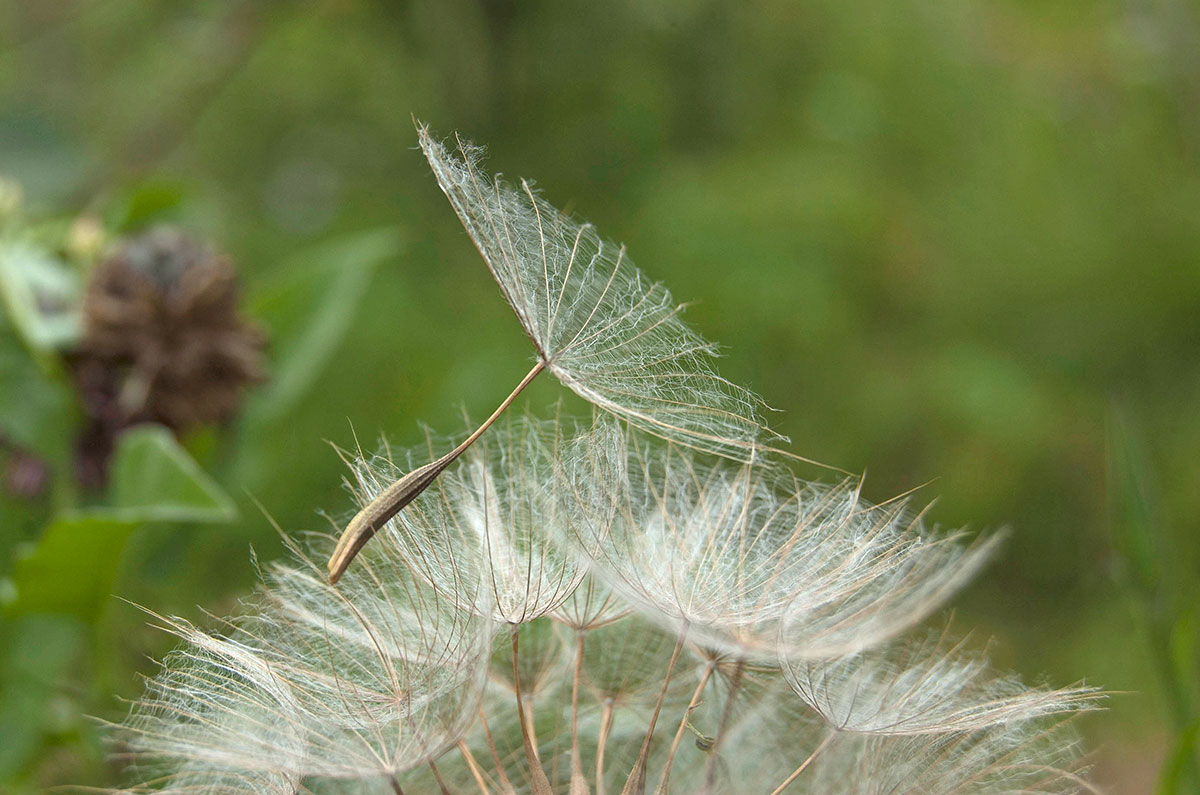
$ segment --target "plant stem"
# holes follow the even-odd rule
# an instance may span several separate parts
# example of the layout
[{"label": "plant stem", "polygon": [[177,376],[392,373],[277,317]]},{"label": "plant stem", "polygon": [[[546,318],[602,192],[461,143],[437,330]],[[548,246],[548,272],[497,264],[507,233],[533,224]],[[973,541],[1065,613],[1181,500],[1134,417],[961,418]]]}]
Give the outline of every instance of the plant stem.
[{"label": "plant stem", "polygon": [[354,516],[343,532],[328,563],[330,583],[336,583],[353,559],[377,531],[429,486],[442,472],[480,437],[545,367],[540,360],[484,423],[452,451],[430,463],[408,473],[393,483]]},{"label": "plant stem", "polygon": [[490,795],[490,790],[484,778],[485,775],[475,759],[464,741],[460,740],[457,746],[479,788],[482,795]]},{"label": "plant stem", "polygon": [[831,731],[827,736],[809,756],[797,768],[797,769],[774,790],[769,795],[778,795],[794,781],[817,757],[828,745],[832,740],[837,732]]},{"label": "plant stem", "polygon": [[687,726],[690,715],[698,703],[716,665],[715,661],[710,661],[705,666],[693,695],[685,709],[669,750],[661,777],[656,789],[656,795],[664,795],[668,792],[670,775],[674,759]]},{"label": "plant stem", "polygon": [[536,795],[554,795],[547,776],[542,767],[533,743],[532,733],[527,722],[527,717],[521,690],[518,651],[518,643],[519,625],[513,625],[511,636],[512,660],[514,691],[518,709],[518,717],[521,728],[522,739],[530,775],[531,790]]},{"label": "plant stem", "polygon": [[681,652],[687,632],[687,623],[681,629],[666,672],[664,677],[663,686],[650,719],[644,741],[635,764],[620,795],[644,795],[645,787],[647,761],[653,737],[655,726],[667,694],[673,670]]},{"label": "plant stem", "polygon": [[453,795],[447,786],[438,769],[433,759],[431,759],[428,764],[439,786],[442,795]]},{"label": "plant stem", "polygon": [[596,795],[605,795],[604,770],[604,761],[606,745],[614,719],[614,702],[612,698],[605,698],[602,704],[601,729],[597,742],[596,757],[596,773],[595,777]]},{"label": "plant stem", "polygon": [[501,760],[485,716],[481,708],[479,714],[480,722],[491,754],[496,768],[497,775],[500,780],[503,793],[513,793],[515,790],[507,776],[504,766]]},{"label": "plant stem", "polygon": [[585,637],[585,631],[579,628],[576,632],[576,650],[572,684],[571,719],[571,772],[570,795],[582,795],[589,791],[583,775],[580,753],[578,725],[578,698],[583,660]]},{"label": "plant stem", "polygon": [[732,715],[733,704],[741,686],[745,668],[745,659],[739,659],[735,665],[733,674],[730,678],[730,687],[726,702],[706,767],[706,790],[711,792],[713,788],[719,749],[724,737],[727,727]]}]

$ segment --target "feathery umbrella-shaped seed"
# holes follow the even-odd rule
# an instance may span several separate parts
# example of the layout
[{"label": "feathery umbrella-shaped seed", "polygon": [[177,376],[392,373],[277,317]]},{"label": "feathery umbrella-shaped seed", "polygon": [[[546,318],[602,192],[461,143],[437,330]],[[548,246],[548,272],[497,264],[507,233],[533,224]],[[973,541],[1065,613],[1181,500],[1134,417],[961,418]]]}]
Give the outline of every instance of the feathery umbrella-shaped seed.
[{"label": "feathery umbrella-shaped seed", "polygon": [[[150,696],[135,705],[123,737],[135,756],[174,760],[184,767],[198,765],[259,774],[383,781],[435,759],[457,743],[475,718],[487,670],[493,627],[489,619],[464,611],[408,571],[394,551],[368,555],[340,589],[330,586],[314,564],[297,549],[301,564],[273,566],[253,613],[228,621],[225,635],[207,634],[178,619],[167,620],[167,628],[186,643],[165,662],[164,673],[150,684]],[[460,587],[482,591],[482,581]]]},{"label": "feathery umbrella-shaped seed", "polygon": [[1093,689],[1081,687],[1058,690],[1027,687],[1015,677],[992,675],[985,655],[948,641],[945,632],[930,632],[840,658],[816,661],[791,659],[785,650],[780,661],[783,675],[794,691],[831,726],[841,731],[883,734],[913,734],[974,731],[1014,719],[1027,720],[1043,715],[1073,712],[1095,703],[1098,694]]},{"label": "feathery umbrella-shaped seed", "polygon": [[1098,792],[1085,781],[1079,761],[1079,740],[1066,720],[1047,726],[1042,721],[1017,719],[976,731],[909,735],[879,735],[839,733],[805,777],[807,786],[795,788],[797,792],[837,792],[849,795],[956,795],[960,793],[1036,793],[1040,795]]},{"label": "feathery umbrella-shaped seed", "polygon": [[[556,419],[540,422],[524,415],[508,418],[467,454],[457,467],[414,501],[409,510],[387,525],[386,534],[410,564],[430,585],[452,599],[458,598],[460,579],[485,581],[484,604],[460,603],[463,610],[484,612],[509,627],[512,647],[511,664],[519,668],[519,628],[559,608],[584,578],[584,556],[555,541],[569,536],[557,526],[567,524],[566,512],[597,509],[593,493],[609,491],[596,484],[570,480],[570,459],[577,455],[588,458],[592,448],[607,449],[613,445],[592,438],[617,433],[612,420],[601,421],[591,432],[567,439],[564,434],[570,426]],[[369,500],[389,476],[377,466],[358,467],[359,490]],[[538,768],[532,726],[524,721],[531,773],[544,776]],[[519,710],[524,711],[528,695],[514,672],[514,694]],[[534,791],[548,792],[549,783],[541,780]]]},{"label": "feathery umbrella-shaped seed", "polygon": [[397,480],[349,523],[329,564],[330,577],[335,582],[364,543],[458,457],[544,368],[587,401],[657,436],[712,453],[743,460],[752,457],[764,435],[780,438],[766,430],[760,418],[767,407],[754,393],[719,376],[713,364],[718,350],[680,319],[681,307],[662,284],[650,281],[630,260],[623,247],[601,238],[591,225],[573,220],[540,197],[527,180],[515,186],[480,170],[481,148],[457,140],[457,155],[418,125],[419,141],[435,175],[535,348],[538,362],[492,417],[458,448]]},{"label": "feathery umbrella-shaped seed", "polygon": [[623,247],[601,238],[590,224],[576,222],[541,198],[525,179],[513,186],[480,170],[481,149],[457,139],[457,156],[420,126],[420,143],[440,184],[535,347],[540,361],[564,384],[594,404],[651,433],[707,451],[737,458],[751,456],[764,429],[759,418],[765,407],[756,395],[718,376],[713,365],[717,347],[701,338],[679,318],[681,308],[661,284],[653,283],[630,261]]},{"label": "feathery umbrella-shaped seed", "polygon": [[206,761],[186,763],[167,773],[159,780],[148,779],[147,784],[121,790],[122,795],[146,794],[163,795],[245,795],[252,792],[261,795],[298,795],[302,791],[297,778],[281,773],[227,770]]},{"label": "feathery umbrella-shaped seed", "polygon": [[569,599],[550,615],[553,619],[578,632],[589,632],[625,618],[632,612],[632,608],[611,589],[604,581],[592,576],[586,576]]},{"label": "feathery umbrella-shaped seed", "polygon": [[672,631],[686,630],[690,640],[741,658],[774,660],[779,644],[804,657],[832,657],[877,643],[915,624],[941,603],[976,570],[990,549],[989,542],[965,548],[955,537],[928,537],[919,521],[905,521],[904,505],[873,506],[860,499],[856,481],[831,487],[800,481],[784,468],[771,465],[699,460],[691,450],[668,443],[664,449],[629,435],[626,478],[616,480],[616,520],[602,525],[583,520],[572,527],[586,547],[598,549],[593,570],[629,601]]}]

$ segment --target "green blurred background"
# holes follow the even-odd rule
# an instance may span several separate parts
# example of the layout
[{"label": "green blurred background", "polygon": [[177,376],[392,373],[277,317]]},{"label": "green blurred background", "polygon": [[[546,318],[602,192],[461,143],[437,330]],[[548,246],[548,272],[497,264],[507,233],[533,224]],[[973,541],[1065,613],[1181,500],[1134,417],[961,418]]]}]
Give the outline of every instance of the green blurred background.
[{"label": "green blurred background", "polygon": [[[256,577],[249,550],[268,561],[283,549],[265,513],[286,530],[324,529],[351,509],[333,444],[418,443],[421,421],[447,433],[491,409],[527,370],[532,350],[415,148],[412,116],[489,146],[491,169],[536,179],[547,198],[627,244],[634,261],[691,306],[687,320],[727,349],[721,372],[783,410],[772,421],[801,455],[868,475],[866,493],[876,501],[916,487],[939,525],[1010,531],[1003,553],[956,602],[956,625],[994,639],[994,658],[1035,681],[1092,683],[1116,691],[1106,711],[1081,720],[1101,785],[1119,792],[1152,792],[1164,767],[1182,768],[1196,735],[1196,589],[1200,541],[1200,11],[1183,0],[855,0],[540,2],[509,0],[243,2],[0,0],[0,174],[24,186],[24,216],[51,225],[93,215],[118,234],[164,219],[184,226],[231,255],[241,269],[245,310],[268,334],[270,376],[231,427],[185,435],[182,448],[148,431],[117,453],[135,488],[137,461],[191,455],[212,478],[184,512],[156,511],[114,491],[105,504],[141,506],[111,528],[102,517],[49,534],[50,520],[82,499],[66,484],[77,412],[67,382],[29,365],[12,331],[4,331],[0,426],[51,464],[54,486],[35,498],[0,493],[0,551],[7,607],[0,625],[0,791],[119,783],[93,718],[117,720],[170,643],[136,608],[103,593],[194,619],[231,612]],[[546,381],[525,399],[544,406],[560,391]],[[83,596],[54,595],[86,580]],[[237,505],[230,521],[218,487]]]}]

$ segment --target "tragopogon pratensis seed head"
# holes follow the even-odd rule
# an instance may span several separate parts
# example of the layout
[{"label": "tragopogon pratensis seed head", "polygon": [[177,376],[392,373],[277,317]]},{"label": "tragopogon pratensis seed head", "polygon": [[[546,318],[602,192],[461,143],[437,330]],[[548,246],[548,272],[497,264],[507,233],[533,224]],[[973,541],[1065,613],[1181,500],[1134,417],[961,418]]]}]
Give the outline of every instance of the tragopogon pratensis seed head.
[{"label": "tragopogon pratensis seed head", "polygon": [[[709,793],[850,792],[864,793],[1071,792],[1088,789],[1079,775],[1077,742],[1060,716],[1092,704],[1092,690],[1025,688],[1016,678],[989,674],[982,655],[934,635],[878,646],[936,608],[987,552],[954,536],[932,535],[898,505],[866,505],[853,482],[829,487],[805,483],[777,465],[713,461],[604,419],[587,426],[517,415],[389,524],[336,588],[314,564],[333,542],[323,535],[292,543],[293,561],[268,567],[260,594],[215,634],[171,618],[163,626],[182,640],[119,733],[147,785],[168,792],[258,792]],[[355,459],[353,489],[362,501],[393,476],[392,463],[418,452]]]}]

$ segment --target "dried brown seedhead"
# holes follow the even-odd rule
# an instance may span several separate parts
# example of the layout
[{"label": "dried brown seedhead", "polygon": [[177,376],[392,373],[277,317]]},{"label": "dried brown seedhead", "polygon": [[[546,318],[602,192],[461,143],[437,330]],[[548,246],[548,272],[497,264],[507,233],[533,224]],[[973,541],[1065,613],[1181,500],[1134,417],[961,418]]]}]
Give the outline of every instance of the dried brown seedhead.
[{"label": "dried brown seedhead", "polygon": [[83,484],[95,487],[104,483],[106,464],[116,436],[124,427],[144,422],[160,423],[178,432],[201,425],[227,422],[235,416],[247,386],[264,380],[263,333],[239,313],[237,275],[229,259],[173,227],[156,227],[123,243],[97,265],[91,275],[83,303],[84,337],[68,361],[88,421],[79,443],[79,475]]}]

